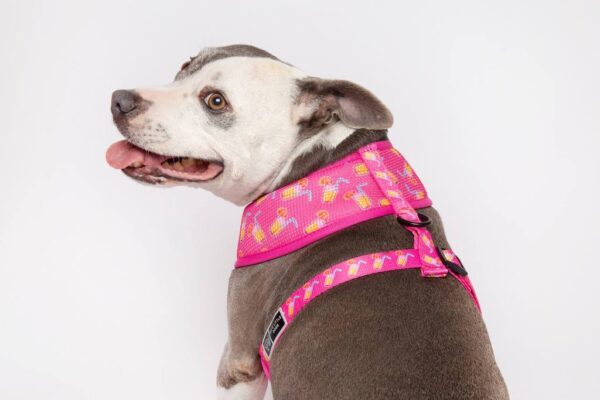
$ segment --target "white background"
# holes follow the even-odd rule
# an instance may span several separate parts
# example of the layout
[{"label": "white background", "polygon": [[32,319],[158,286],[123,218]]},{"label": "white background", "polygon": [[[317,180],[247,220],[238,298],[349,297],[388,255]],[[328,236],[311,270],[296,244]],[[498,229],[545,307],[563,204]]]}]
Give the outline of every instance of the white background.
[{"label": "white background", "polygon": [[600,1],[359,1],[248,2],[214,1],[0,1],[0,399],[146,399],[214,399],[215,371],[226,336],[225,302],[227,277],[233,263],[240,210],[205,192],[189,189],[162,190],[139,185],[104,164],[104,150],[120,137],[110,121],[109,98],[114,89],[169,82],[184,60],[206,46],[251,42],[316,76],[350,79],[374,91],[396,116],[391,138],[419,172],[444,219],[450,240],[469,268],[480,297],[498,361],[514,399],[598,399],[600,253],[598,231],[600,116]]}]

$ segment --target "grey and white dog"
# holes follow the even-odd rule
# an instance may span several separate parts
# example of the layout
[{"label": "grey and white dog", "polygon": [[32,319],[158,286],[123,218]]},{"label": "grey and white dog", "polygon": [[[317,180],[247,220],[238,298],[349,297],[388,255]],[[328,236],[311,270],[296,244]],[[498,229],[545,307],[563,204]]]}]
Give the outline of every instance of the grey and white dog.
[{"label": "grey and white dog", "polygon": [[[366,144],[385,139],[393,117],[385,105],[367,90],[349,81],[318,79],[258,48],[243,44],[205,49],[183,65],[173,82],[165,86],[115,91],[110,105],[115,123],[127,141],[106,154],[109,163],[139,181],[161,185],[189,185],[203,188],[240,206],[340,158]],[[282,339],[271,361],[273,398],[291,400],[322,399],[508,399],[507,389],[496,363],[482,316],[457,279],[422,279],[417,269],[373,275],[347,283],[316,299],[297,319]],[[218,398],[258,400],[264,397],[266,384],[257,353],[263,335],[275,311],[291,292],[328,266],[361,254],[412,247],[412,235],[391,216],[370,220],[334,234],[289,255],[231,273],[228,298],[229,338],[217,373]],[[432,207],[419,210],[433,220],[430,230],[437,244],[449,248],[438,213]]]}]

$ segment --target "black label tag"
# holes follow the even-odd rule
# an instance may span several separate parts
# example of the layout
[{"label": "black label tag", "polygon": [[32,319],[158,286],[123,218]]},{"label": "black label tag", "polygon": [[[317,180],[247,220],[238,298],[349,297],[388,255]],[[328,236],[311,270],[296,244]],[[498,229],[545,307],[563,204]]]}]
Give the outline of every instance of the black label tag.
[{"label": "black label tag", "polygon": [[266,355],[269,357],[271,356],[272,349],[275,342],[277,338],[282,332],[286,324],[286,322],[281,310],[278,310],[275,315],[263,339],[263,347]]}]

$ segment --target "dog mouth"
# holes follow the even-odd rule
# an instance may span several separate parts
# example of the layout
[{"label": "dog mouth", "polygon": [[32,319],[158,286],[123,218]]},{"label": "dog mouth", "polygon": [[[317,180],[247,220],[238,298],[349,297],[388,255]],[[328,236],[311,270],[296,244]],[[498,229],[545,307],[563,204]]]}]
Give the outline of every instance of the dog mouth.
[{"label": "dog mouth", "polygon": [[188,157],[163,155],[154,153],[134,145],[126,140],[122,140],[111,145],[106,152],[106,160],[111,167],[122,170],[127,175],[135,179],[152,184],[165,184],[171,182],[206,182],[215,179],[222,173],[224,166],[222,162]]}]

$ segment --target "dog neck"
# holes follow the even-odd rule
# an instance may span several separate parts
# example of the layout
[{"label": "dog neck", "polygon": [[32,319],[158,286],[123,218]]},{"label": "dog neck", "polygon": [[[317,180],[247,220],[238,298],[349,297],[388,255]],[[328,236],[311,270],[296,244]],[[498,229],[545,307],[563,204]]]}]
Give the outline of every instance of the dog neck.
[{"label": "dog neck", "polygon": [[290,161],[287,167],[283,168],[284,174],[280,177],[276,178],[270,188],[262,193],[261,196],[287,185],[327,165],[339,160],[363,146],[367,144],[388,139],[387,130],[375,130],[357,129],[336,145],[333,149],[322,143],[318,143],[308,150],[301,153]]}]

